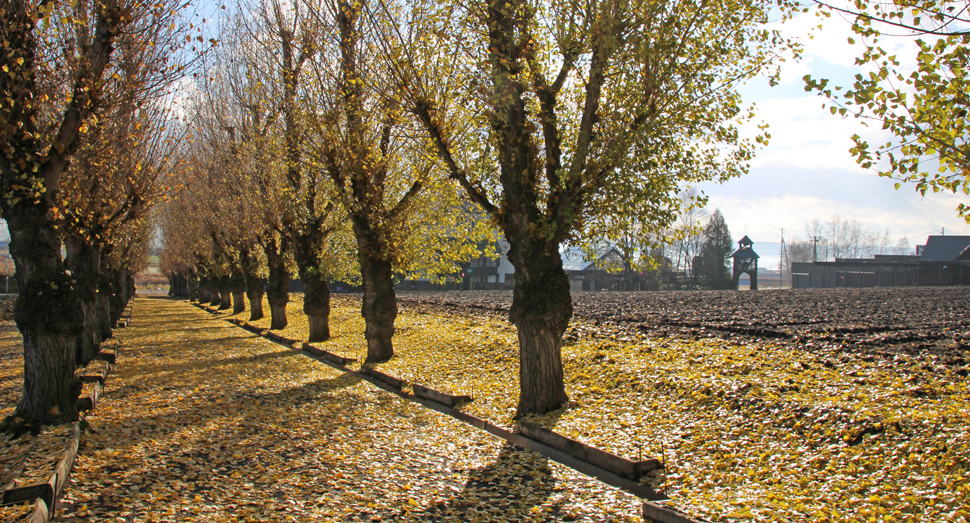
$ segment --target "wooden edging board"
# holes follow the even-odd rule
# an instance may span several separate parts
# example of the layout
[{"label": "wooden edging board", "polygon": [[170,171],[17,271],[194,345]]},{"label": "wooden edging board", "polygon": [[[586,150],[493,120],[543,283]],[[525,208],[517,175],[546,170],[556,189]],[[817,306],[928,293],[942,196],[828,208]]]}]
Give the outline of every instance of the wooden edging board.
[{"label": "wooden edging board", "polygon": [[[69,478],[75,462],[79,446],[80,432],[80,422],[75,422],[72,427],[71,435],[64,453],[51,473],[46,482],[22,486],[4,491],[2,502],[6,504],[29,502],[39,503],[43,505],[43,511],[36,507],[30,519],[31,523],[42,523],[46,521],[49,514],[53,513],[56,500],[61,493]],[[43,519],[37,519],[42,515]]]},{"label": "wooden edging board", "polygon": [[[34,509],[26,521],[30,523],[46,523],[54,512],[57,502],[71,475],[78,453],[81,433],[80,422],[74,422],[64,452],[45,482],[4,490],[0,503],[7,504],[28,502],[34,504]],[[96,357],[109,363],[107,368],[94,373],[80,376],[82,381],[94,384],[91,396],[78,399],[80,410],[90,410],[94,408],[103,390],[103,384],[116,358],[116,351],[101,351]],[[111,355],[103,358],[102,353]]]},{"label": "wooden edging board", "polygon": [[[309,357],[350,375],[369,382],[378,387],[408,400],[450,416],[486,432],[497,438],[530,450],[571,468],[583,474],[625,491],[645,500],[667,500],[666,496],[648,487],[593,464],[579,459],[551,446],[521,434],[510,431],[436,401],[420,397],[402,390],[400,386],[385,381],[386,377],[403,384],[404,381],[363,366],[360,373],[316,353],[321,349],[313,351],[283,343],[266,335],[261,336],[298,351]],[[662,512],[677,516],[679,513],[657,504],[651,504]],[[380,378],[374,374],[381,374]]]},{"label": "wooden edging board", "polygon": [[48,522],[51,511],[49,511],[47,505],[40,498],[34,502],[34,508],[28,521],[30,523],[46,523]]},{"label": "wooden edging board", "polygon": [[651,459],[632,461],[561,435],[532,421],[523,419],[517,422],[517,431],[530,438],[560,450],[578,459],[595,465],[631,480],[638,481],[644,474],[662,467],[658,459]]},{"label": "wooden edging board", "polygon": [[[67,450],[55,469],[55,473],[57,477],[57,482],[54,500],[56,502],[71,475],[76,459],[79,447],[80,433],[80,423],[75,423],[72,431],[72,435],[69,441]],[[49,512],[53,512],[54,507],[52,505]]]},{"label": "wooden edging board", "polygon": [[[388,385],[393,389],[400,390],[404,385],[409,383],[407,381],[384,373],[368,366],[361,366],[358,374],[369,377]],[[341,366],[343,368],[347,368],[342,366]]]},{"label": "wooden edging board", "polygon": [[302,345],[302,349],[316,356],[321,356],[337,364],[344,365],[357,361],[356,359],[344,357],[317,347],[309,343],[304,342]]},{"label": "wooden edging board", "polygon": [[416,396],[443,404],[449,407],[454,407],[460,404],[473,401],[473,397],[466,395],[454,395],[443,393],[433,389],[417,384],[412,384],[412,391]]},{"label": "wooden edging board", "polygon": [[708,520],[693,518],[678,510],[660,503],[645,501],[643,504],[643,509],[642,514],[644,521],[656,523],[709,523]]},{"label": "wooden edging board", "polygon": [[49,515],[50,513],[46,504],[43,499],[37,498],[25,503],[14,503],[14,505],[24,504],[28,504],[32,506],[32,509],[29,515],[22,519],[17,519],[18,523],[47,523],[49,520]]}]

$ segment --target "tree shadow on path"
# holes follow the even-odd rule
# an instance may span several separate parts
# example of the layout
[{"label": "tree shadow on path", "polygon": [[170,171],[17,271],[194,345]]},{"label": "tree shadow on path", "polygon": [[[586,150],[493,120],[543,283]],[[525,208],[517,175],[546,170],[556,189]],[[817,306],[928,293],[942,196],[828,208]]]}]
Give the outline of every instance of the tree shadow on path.
[{"label": "tree shadow on path", "polygon": [[557,503],[548,511],[541,507],[555,492],[556,481],[545,457],[510,443],[505,443],[494,462],[484,467],[471,470],[463,490],[454,496],[417,511],[405,512],[391,519],[397,520],[418,521],[505,521],[563,520],[564,515]]}]

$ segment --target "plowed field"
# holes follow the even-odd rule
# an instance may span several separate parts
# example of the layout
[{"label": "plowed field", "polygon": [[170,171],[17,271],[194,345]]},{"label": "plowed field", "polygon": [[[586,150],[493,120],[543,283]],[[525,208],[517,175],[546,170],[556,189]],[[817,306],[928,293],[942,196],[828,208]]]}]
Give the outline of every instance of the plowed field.
[{"label": "plowed field", "polygon": [[[959,287],[751,291],[640,292],[589,292],[573,294],[574,318],[591,322],[592,326],[574,325],[567,334],[567,339],[585,336],[614,336],[624,331],[650,337],[701,338],[710,337],[786,341],[794,348],[808,349],[836,347],[857,352],[879,353],[936,354],[944,364],[966,365],[963,354],[970,344],[970,290]],[[470,314],[507,312],[512,300],[512,291],[485,291],[477,292],[400,293],[401,304],[419,309],[435,309]]]}]

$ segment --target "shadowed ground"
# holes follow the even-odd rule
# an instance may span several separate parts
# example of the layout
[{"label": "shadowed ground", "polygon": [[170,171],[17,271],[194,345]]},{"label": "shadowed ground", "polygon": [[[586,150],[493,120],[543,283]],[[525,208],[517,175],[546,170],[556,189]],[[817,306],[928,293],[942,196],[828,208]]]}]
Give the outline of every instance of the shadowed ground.
[{"label": "shadowed ground", "polygon": [[515,447],[508,446],[450,418],[428,411],[368,384],[238,328],[182,302],[153,298],[137,300],[131,328],[120,332],[125,344],[83,445],[73,480],[57,516],[65,521],[255,521],[444,521],[639,520],[637,500]]}]

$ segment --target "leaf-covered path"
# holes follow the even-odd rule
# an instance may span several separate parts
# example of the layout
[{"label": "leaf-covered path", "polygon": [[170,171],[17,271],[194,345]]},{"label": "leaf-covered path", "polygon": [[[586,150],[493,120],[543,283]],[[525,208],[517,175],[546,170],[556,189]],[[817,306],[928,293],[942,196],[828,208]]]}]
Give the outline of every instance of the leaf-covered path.
[{"label": "leaf-covered path", "polygon": [[451,418],[423,408],[281,346],[248,333],[183,302],[161,299],[138,299],[131,327],[124,334],[125,345],[80,453],[73,480],[58,516],[65,521],[522,521],[638,521],[639,501],[532,453],[502,443]]}]

